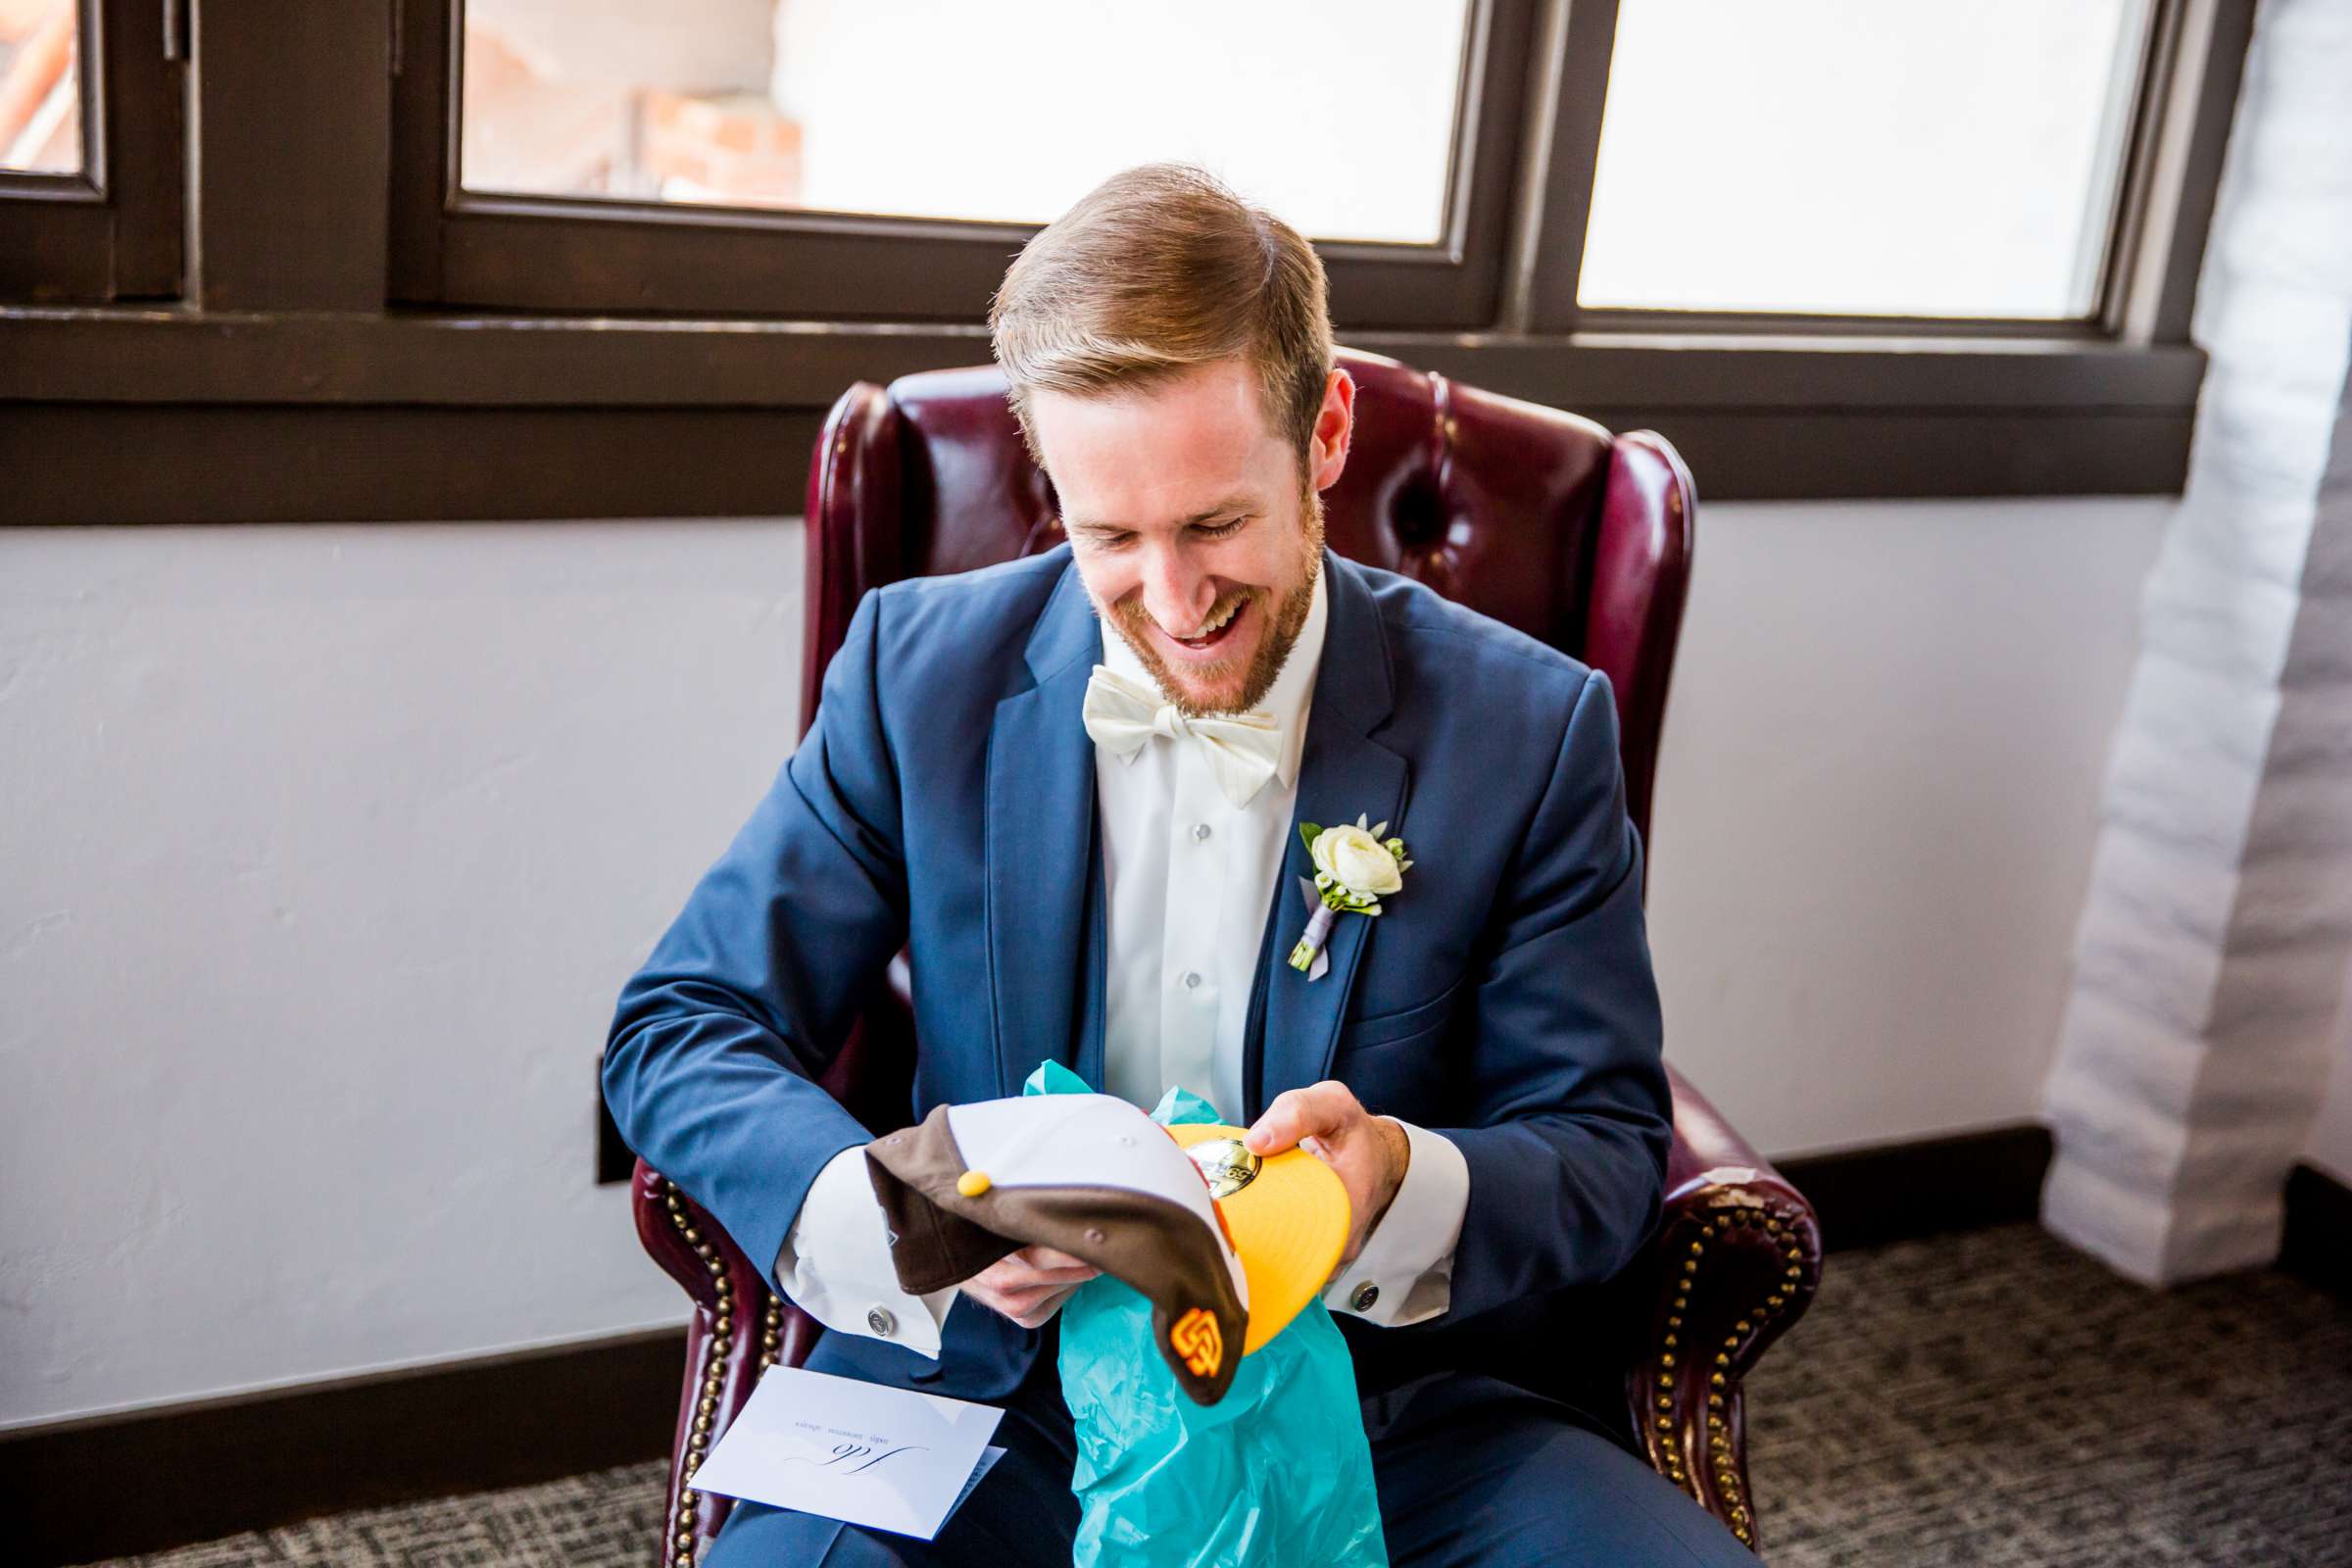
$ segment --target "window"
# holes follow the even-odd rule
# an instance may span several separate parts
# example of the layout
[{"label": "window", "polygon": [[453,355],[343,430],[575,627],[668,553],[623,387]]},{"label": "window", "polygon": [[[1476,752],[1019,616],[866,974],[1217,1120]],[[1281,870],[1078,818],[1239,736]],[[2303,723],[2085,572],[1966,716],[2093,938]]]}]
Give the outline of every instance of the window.
[{"label": "window", "polygon": [[180,287],[180,50],[167,32],[163,0],[0,0],[0,297],[78,303],[174,295]]},{"label": "window", "polygon": [[1880,0],[1621,0],[1578,302],[1588,308],[2062,320],[2091,318],[2098,310],[2151,22],[2150,0],[1978,0],[1968,5],[1888,5]]},{"label": "window", "polygon": [[[1024,224],[1043,223],[1116,170],[1166,157],[1200,163],[1320,238],[1431,245],[1443,240],[1468,0],[1200,0],[1182,7],[1104,6],[1100,0],[1015,0],[923,5],[757,0],[610,0],[555,6],[544,0],[468,0],[466,10],[461,183],[466,191],[579,196]],[[1321,146],[1326,156],[1301,160],[1294,149]]]},{"label": "window", "polygon": [[1158,157],[1200,161],[1325,242],[1336,314],[1345,324],[1478,325],[1494,316],[1535,0],[1197,0],[1188,6],[1106,6],[1096,0],[858,3],[843,0],[463,0],[462,6],[412,5],[408,59],[449,59],[458,88],[426,72],[403,79],[395,164],[412,241],[395,272],[399,297],[433,303],[563,309],[626,302],[632,310],[976,320],[1020,240],[1110,172]]},{"label": "window", "polygon": [[79,11],[74,0],[0,0],[0,170],[36,173],[78,174],[83,167]]},{"label": "window", "polygon": [[2255,0],[1994,0],[1936,6],[1816,0],[206,0],[201,60],[188,52],[189,0],[0,0],[0,464],[8,521],[788,514],[799,507],[809,446],[845,387],[986,359],[986,304],[1033,227],[1108,171],[1164,155],[1203,162],[1317,237],[1342,340],[1461,381],[1673,439],[1712,499],[2178,492],[2205,363],[2187,328]]}]

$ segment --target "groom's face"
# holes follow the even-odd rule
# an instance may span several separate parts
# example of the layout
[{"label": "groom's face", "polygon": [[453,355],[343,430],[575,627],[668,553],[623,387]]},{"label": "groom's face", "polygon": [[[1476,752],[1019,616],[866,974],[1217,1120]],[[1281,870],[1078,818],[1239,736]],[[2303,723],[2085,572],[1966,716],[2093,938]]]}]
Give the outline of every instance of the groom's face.
[{"label": "groom's face", "polygon": [[1190,714],[1248,710],[1263,700],[1306,618],[1323,545],[1319,491],[1337,479],[1346,455],[1354,389],[1343,370],[1331,372],[1314,439],[1303,456],[1265,418],[1254,373],[1240,360],[1206,364],[1151,388],[1086,396],[1038,391],[1028,401],[1032,429],[1056,491],[1078,569],[1098,612],[1129,645],[1171,702]]}]

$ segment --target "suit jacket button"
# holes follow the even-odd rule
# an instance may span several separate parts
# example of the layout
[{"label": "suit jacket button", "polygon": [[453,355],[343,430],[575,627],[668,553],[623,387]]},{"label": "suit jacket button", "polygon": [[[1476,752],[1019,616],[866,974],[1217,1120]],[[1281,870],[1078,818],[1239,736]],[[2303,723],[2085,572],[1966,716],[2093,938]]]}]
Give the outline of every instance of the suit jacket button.
[{"label": "suit jacket button", "polygon": [[1378,1286],[1370,1282],[1363,1282],[1358,1285],[1349,1298],[1351,1306],[1358,1312],[1369,1310],[1377,1301],[1380,1294]]},{"label": "suit jacket button", "polygon": [[895,1316],[884,1307],[877,1305],[869,1309],[865,1318],[869,1328],[876,1337],[887,1339],[894,1334],[896,1326]]}]

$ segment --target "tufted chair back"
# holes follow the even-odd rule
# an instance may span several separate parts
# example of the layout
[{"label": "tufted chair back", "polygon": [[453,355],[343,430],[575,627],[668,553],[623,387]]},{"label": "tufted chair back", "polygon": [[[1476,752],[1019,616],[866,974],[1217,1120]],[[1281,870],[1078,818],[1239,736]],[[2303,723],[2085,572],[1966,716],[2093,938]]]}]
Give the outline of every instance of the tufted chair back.
[{"label": "tufted chair back", "polygon": [[[1585,418],[1461,385],[1387,359],[1343,349],[1337,358],[1357,383],[1356,427],[1343,477],[1325,496],[1328,544],[1340,556],[1398,571],[1605,671],[1616,690],[1630,813],[1645,839],[1658,740],[1690,563],[1694,499],[1691,477],[1669,443],[1649,431],[1615,437]],[[808,593],[803,717],[812,720],[823,676],[864,590],[908,576],[959,572],[1051,548],[1062,540],[1052,483],[1029,456],[1005,402],[1003,374],[987,367],[906,375],[886,388],[859,382],[834,405],[811,468],[808,505]]]}]

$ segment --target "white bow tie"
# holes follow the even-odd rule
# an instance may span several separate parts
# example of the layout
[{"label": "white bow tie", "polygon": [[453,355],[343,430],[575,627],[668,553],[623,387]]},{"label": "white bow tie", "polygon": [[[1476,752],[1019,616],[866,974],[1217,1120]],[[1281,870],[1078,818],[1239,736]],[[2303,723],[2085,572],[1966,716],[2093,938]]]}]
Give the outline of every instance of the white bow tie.
[{"label": "white bow tie", "polygon": [[1235,808],[1246,806],[1276,771],[1280,741],[1279,722],[1270,714],[1260,711],[1215,716],[1188,717],[1158,693],[1097,663],[1090,677],[1083,708],[1084,728],[1099,748],[1129,760],[1155,736],[1189,737],[1199,744],[1221,790]]}]

